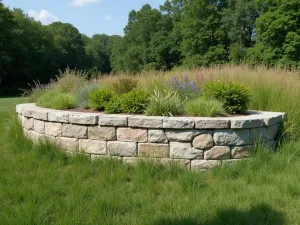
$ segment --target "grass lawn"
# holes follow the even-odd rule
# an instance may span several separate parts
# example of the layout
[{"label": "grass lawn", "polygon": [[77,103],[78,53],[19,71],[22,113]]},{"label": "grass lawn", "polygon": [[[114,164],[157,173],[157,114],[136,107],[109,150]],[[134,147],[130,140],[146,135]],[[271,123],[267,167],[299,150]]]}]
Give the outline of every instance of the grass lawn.
[{"label": "grass lawn", "polygon": [[47,142],[36,145],[23,137],[21,129],[14,116],[10,116],[14,104],[24,100],[16,98],[11,99],[5,98],[0,100],[0,213],[0,224],[6,225],[15,224],[33,225],[54,224],[88,224],[169,225],[181,224],[202,225],[265,225],[300,224],[300,150],[300,142],[295,140],[285,144],[277,154],[271,154],[262,150],[252,159],[234,166],[219,168],[207,173],[198,173],[187,171],[172,165],[167,167],[141,163],[137,166],[123,165],[117,161],[109,160],[100,160],[91,162],[84,156],[69,157]]}]

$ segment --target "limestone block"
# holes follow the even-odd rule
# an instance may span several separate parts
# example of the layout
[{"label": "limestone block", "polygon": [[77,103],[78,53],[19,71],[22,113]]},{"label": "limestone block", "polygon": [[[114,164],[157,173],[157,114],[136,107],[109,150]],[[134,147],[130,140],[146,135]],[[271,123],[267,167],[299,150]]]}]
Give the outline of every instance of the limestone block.
[{"label": "limestone block", "polygon": [[118,128],[117,131],[117,139],[118,141],[129,142],[147,142],[148,137],[147,130],[147,129],[126,128]]},{"label": "limestone block", "polygon": [[79,150],[88,153],[93,154],[106,155],[107,151],[106,145],[106,141],[94,140],[79,140]]},{"label": "limestone block", "polygon": [[163,128],[163,119],[165,119],[168,117],[154,116],[135,116],[128,118],[128,126],[131,127],[148,128]]},{"label": "limestone block", "polygon": [[35,118],[34,123],[34,131],[35,131],[40,134],[44,134],[45,132],[45,122],[40,120],[36,120]]},{"label": "limestone block", "polygon": [[262,119],[258,119],[254,117],[248,116],[242,116],[244,117],[240,117],[232,118],[231,121],[231,128],[234,129],[240,129],[245,128],[243,129],[250,128],[254,128],[263,127],[264,124]]},{"label": "limestone block", "polygon": [[168,140],[166,135],[164,131],[165,130],[159,129],[152,129],[148,130],[148,142],[153,143],[168,143]]},{"label": "limestone block", "polygon": [[214,144],[214,142],[213,138],[211,134],[200,134],[200,135],[195,137],[193,141],[193,147],[197,149],[201,149],[204,150],[212,148]]},{"label": "limestone block", "polygon": [[23,117],[23,122],[22,126],[26,129],[29,130],[33,130],[34,126],[34,119],[32,118]]},{"label": "limestone block", "polygon": [[248,145],[249,143],[249,129],[233,130],[225,129],[223,130],[216,130],[215,129],[213,138],[214,138],[215,145],[222,146],[233,146]]},{"label": "limestone block", "polygon": [[270,141],[272,139],[277,139],[277,137],[278,137],[281,125],[279,124],[275,124],[275,125],[268,127],[267,128],[267,135]]},{"label": "limestone block", "polygon": [[267,128],[265,127],[261,127],[263,128],[256,128],[250,129],[249,134],[249,138],[250,142],[248,143],[252,144],[255,144],[268,141],[271,139],[267,136]]},{"label": "limestone block", "polygon": [[117,160],[122,161],[122,157],[114,156],[103,155],[99,155],[91,154],[91,161],[100,160],[108,159],[109,160]]},{"label": "limestone block", "polygon": [[70,124],[63,124],[62,129],[62,136],[65,137],[75,138],[82,139],[86,139],[88,137],[87,130],[88,130],[87,126],[76,125]]},{"label": "limestone block", "polygon": [[131,142],[124,142],[114,141],[110,142],[110,140],[107,144],[107,146],[108,154],[112,156],[132,157],[136,156],[137,152],[137,143]]},{"label": "limestone block", "polygon": [[125,128],[128,124],[128,118],[131,116],[125,115],[101,115],[103,116],[99,116],[99,125],[102,126],[125,126]]},{"label": "limestone block", "polygon": [[169,129],[171,130],[166,130],[165,133],[167,137],[168,140],[172,142],[191,142],[195,136],[199,135],[200,134],[206,132],[204,131],[200,132],[199,130],[181,130]]},{"label": "limestone block", "polygon": [[28,117],[34,118],[40,120],[45,120],[45,122],[48,118],[48,112],[52,110],[38,107],[34,104],[22,104],[22,115]]},{"label": "limestone block", "polygon": [[112,141],[116,140],[116,128],[114,127],[108,127],[94,126],[90,126],[92,127],[88,127],[88,137],[89,139],[98,140],[108,141]]},{"label": "limestone block", "polygon": [[69,122],[72,124],[77,124],[90,125],[94,125],[98,124],[98,120],[99,114],[93,113],[70,113],[69,116]]},{"label": "limestone block", "polygon": [[41,140],[49,142],[55,144],[56,142],[56,138],[54,136],[50,136],[45,134],[40,134],[40,138]]},{"label": "limestone block", "polygon": [[217,160],[230,159],[230,148],[226,146],[216,146],[211,149],[204,152],[204,159],[207,160]]},{"label": "limestone block", "polygon": [[62,111],[56,110],[52,110],[48,112],[48,121],[55,122],[68,123],[69,121],[69,112]]},{"label": "limestone block", "polygon": [[170,157],[176,159],[203,159],[203,151],[201,150],[196,149],[192,148],[191,144],[189,143],[170,142]]},{"label": "limestone block", "polygon": [[60,123],[45,122],[45,134],[51,136],[58,137],[62,136],[62,124]]},{"label": "limestone block", "polygon": [[139,143],[138,146],[138,156],[144,157],[159,158],[165,158],[169,157],[169,144],[159,144],[143,143]]},{"label": "limestone block", "polygon": [[219,166],[221,166],[221,161],[217,160],[192,160],[191,163],[191,170],[200,171],[206,171],[210,170]]},{"label": "limestone block", "polygon": [[194,117],[192,118],[195,122],[195,128],[198,129],[223,129],[230,128],[230,120],[226,118],[216,118],[198,117]]},{"label": "limestone block", "polygon": [[279,123],[283,120],[282,115],[276,115],[278,116],[271,114],[266,114],[269,116],[265,116],[264,114],[263,118],[264,124],[267,126],[271,126]]},{"label": "limestone block", "polygon": [[231,149],[231,157],[234,159],[239,159],[248,158],[250,154],[250,153],[255,151],[256,147],[255,145],[247,145],[249,146],[245,146],[233,147]]},{"label": "limestone block", "polygon": [[184,117],[168,117],[170,118],[163,119],[163,128],[178,129],[187,129],[194,128],[195,123],[194,122],[192,119]]},{"label": "limestone block", "polygon": [[56,137],[56,142],[58,146],[66,150],[76,152],[79,150],[79,143],[78,139],[72,138],[60,137]]}]

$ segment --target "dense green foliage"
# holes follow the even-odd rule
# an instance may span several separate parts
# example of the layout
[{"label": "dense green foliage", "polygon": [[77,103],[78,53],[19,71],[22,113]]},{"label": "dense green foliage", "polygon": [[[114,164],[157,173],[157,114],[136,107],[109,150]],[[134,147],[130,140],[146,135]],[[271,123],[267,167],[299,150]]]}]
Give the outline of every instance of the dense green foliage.
[{"label": "dense green foliage", "polygon": [[150,116],[172,116],[181,115],[183,112],[183,102],[178,93],[175,91],[166,90],[162,91],[158,90],[154,90],[154,92],[151,96],[149,105],[146,110],[146,114]]},{"label": "dense green foliage", "polygon": [[109,102],[105,104],[105,112],[109,114],[115,114],[122,113],[123,111],[122,98],[117,95],[116,95],[112,97]]},{"label": "dense green foliage", "polygon": [[219,101],[215,99],[210,99],[202,97],[198,97],[200,98],[186,102],[185,107],[185,111],[186,111],[188,115],[193,116],[212,117],[219,116],[225,113],[225,110],[223,106],[223,102]]},{"label": "dense green foliage", "polygon": [[131,91],[137,87],[137,80],[135,80],[131,78],[121,78],[114,82],[113,87],[113,91],[114,89],[115,93],[120,95],[123,94],[127,93]]},{"label": "dense green foliage", "polygon": [[66,93],[62,93],[55,91],[48,91],[39,97],[36,103],[37,105],[42,107],[55,109],[62,110],[71,109],[76,107],[76,101],[75,97],[71,95]]},{"label": "dense green foliage", "polygon": [[25,88],[34,80],[38,80],[42,83],[47,83],[58,71],[67,67],[87,70],[88,76],[92,77],[99,74],[121,72],[136,73],[144,70],[169,70],[176,67],[184,67],[191,68],[229,63],[237,64],[244,63],[254,66],[264,64],[270,66],[279,66],[287,68],[300,68],[300,4],[299,0],[284,0],[280,1],[258,0],[222,0],[218,1],[196,0],[167,0],[159,9],[154,9],[147,3],[138,11],[133,10],[129,13],[128,22],[124,30],[124,36],[96,34],[91,37],[81,34],[72,24],[57,22],[45,26],[29,17],[19,9],[8,9],[0,0],[0,93],[16,92],[20,88]]},{"label": "dense green foliage", "polygon": [[241,114],[245,113],[249,106],[250,102],[250,90],[246,87],[243,85],[229,81],[218,81],[216,82],[210,82],[205,84],[204,87],[204,95],[208,98],[213,98],[223,102],[225,110],[229,113],[232,114]]},{"label": "dense green foliage", "polygon": [[149,94],[148,92],[143,90],[144,89],[135,89],[131,91],[122,95],[120,98],[122,107],[122,111],[128,113],[140,114],[144,113],[144,112],[147,107],[149,103]]},{"label": "dense green foliage", "polygon": [[115,94],[114,92],[108,89],[102,88],[101,89],[95,90],[92,92],[90,94],[91,108],[98,110],[104,110],[105,108],[105,106],[111,99]]}]

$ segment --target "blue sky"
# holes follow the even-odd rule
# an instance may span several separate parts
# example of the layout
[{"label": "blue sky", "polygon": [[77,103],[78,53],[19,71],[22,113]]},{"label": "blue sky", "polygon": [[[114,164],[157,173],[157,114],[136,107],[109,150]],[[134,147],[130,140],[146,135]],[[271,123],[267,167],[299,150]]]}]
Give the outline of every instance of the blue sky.
[{"label": "blue sky", "polygon": [[104,33],[110,35],[116,34],[123,35],[123,29],[127,23],[128,15],[131,9],[139,10],[144,4],[149,3],[152,7],[157,8],[166,1],[164,0],[90,0],[3,0],[3,3],[11,8],[21,8],[26,13],[45,24],[48,24],[54,21],[59,21],[73,24],[80,32],[90,36],[97,33]]}]

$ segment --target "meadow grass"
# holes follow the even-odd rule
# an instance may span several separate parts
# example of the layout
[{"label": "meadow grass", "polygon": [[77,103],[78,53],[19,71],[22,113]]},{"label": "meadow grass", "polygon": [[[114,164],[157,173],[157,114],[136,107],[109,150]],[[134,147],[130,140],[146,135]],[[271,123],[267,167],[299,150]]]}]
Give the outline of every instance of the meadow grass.
[{"label": "meadow grass", "polygon": [[[253,98],[258,98],[257,102],[252,103],[267,110],[284,111],[288,112],[288,124],[285,130],[293,134],[292,138],[284,141],[277,153],[271,153],[261,148],[250,160],[241,162],[235,166],[226,166],[218,168],[206,173],[191,172],[180,168],[175,165],[164,166],[148,163],[141,163],[136,166],[124,165],[114,160],[103,160],[91,161],[83,155],[69,157],[50,143],[42,143],[35,145],[24,137],[15,116],[8,115],[12,110],[6,99],[0,99],[0,125],[1,129],[0,136],[0,224],[35,224],[39,225],[48,224],[118,224],[173,225],[177,224],[206,225],[219,225],[223,224],[238,225],[269,225],[299,224],[300,192],[300,143],[297,139],[299,124],[298,109],[300,105],[296,97],[300,92],[297,72],[287,72],[285,80],[283,71],[269,70],[263,69],[254,71],[236,67],[230,73],[229,68],[205,70],[207,74],[211,74],[211,79],[217,79],[217,76],[228,76],[256,88],[258,94],[253,93]],[[101,83],[108,84],[111,78],[103,77]],[[267,96],[262,102],[258,96]],[[176,71],[166,75],[171,77]],[[272,93],[278,93],[273,98]],[[190,73],[197,74],[197,70]],[[285,89],[287,84],[290,89]],[[140,85],[145,81],[141,80]]]}]

